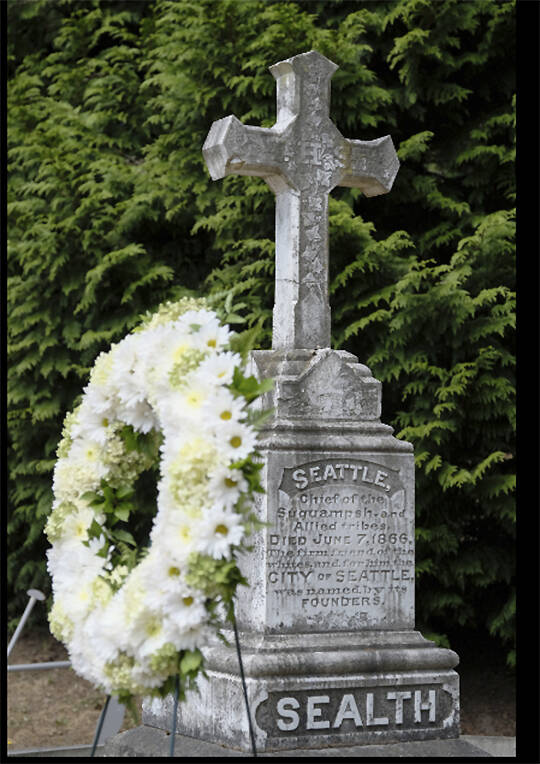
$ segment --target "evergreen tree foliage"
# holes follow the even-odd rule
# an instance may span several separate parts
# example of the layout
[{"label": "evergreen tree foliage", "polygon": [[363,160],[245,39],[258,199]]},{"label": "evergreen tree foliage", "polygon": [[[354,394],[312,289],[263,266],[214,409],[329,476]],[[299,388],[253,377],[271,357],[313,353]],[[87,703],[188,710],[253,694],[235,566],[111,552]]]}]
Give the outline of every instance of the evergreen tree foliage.
[{"label": "evergreen tree foliage", "polygon": [[402,165],[390,195],[367,199],[356,189],[336,188],[330,200],[330,267],[333,344],[356,354],[383,383],[383,419],[414,444],[417,468],[417,626],[442,640],[451,629],[488,630],[513,659],[514,571],[514,199],[515,105],[513,60],[500,54],[514,48],[515,3],[502,0],[295,1],[291,0],[169,0],[112,1],[39,0],[8,3],[9,422],[10,454],[9,581],[13,618],[21,614],[29,586],[48,589],[42,529],[51,505],[51,474],[63,418],[83,388],[93,359],[134,325],[139,314],[190,290],[222,300],[229,295],[248,327],[259,327],[259,347],[270,347],[274,268],[274,197],[262,179],[232,176],[213,184],[203,163],[201,148],[212,121],[233,113],[244,123],[269,127],[275,122],[275,84],[267,66],[314,48],[340,65],[332,80],[331,117],[345,137],[369,140],[391,133]]}]

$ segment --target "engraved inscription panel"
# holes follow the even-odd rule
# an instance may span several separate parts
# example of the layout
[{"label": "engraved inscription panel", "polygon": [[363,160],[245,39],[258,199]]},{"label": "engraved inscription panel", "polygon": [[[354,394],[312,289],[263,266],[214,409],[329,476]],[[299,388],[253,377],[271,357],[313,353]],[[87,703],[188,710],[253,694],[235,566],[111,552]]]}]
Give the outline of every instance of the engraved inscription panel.
[{"label": "engraved inscription panel", "polygon": [[441,728],[445,719],[452,713],[452,698],[440,683],[423,685],[412,685],[361,687],[323,687],[319,689],[299,690],[292,692],[271,692],[266,700],[256,709],[256,723],[271,736],[286,736],[336,734],[383,732],[406,729],[413,730]]},{"label": "engraved inscription panel", "polygon": [[372,461],[344,456],[318,459],[282,469],[278,478],[277,505],[270,514],[276,515],[267,535],[267,616],[271,628],[300,630],[397,629],[414,626],[414,508],[406,506],[406,492],[398,470]]}]

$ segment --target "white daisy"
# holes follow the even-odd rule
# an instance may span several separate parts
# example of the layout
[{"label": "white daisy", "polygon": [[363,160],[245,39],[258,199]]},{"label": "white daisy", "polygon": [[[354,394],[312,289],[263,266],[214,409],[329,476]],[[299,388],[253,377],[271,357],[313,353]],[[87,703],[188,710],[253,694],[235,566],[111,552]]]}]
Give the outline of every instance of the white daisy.
[{"label": "white daisy", "polygon": [[147,433],[158,426],[158,421],[152,408],[147,401],[142,400],[124,406],[117,413],[118,419],[130,425],[138,432]]},{"label": "white daisy", "polygon": [[222,507],[214,506],[203,513],[200,536],[197,545],[197,551],[217,559],[225,557],[228,553],[232,545],[239,545],[244,535],[244,528],[241,523],[242,519],[239,515]]},{"label": "white daisy", "polygon": [[136,629],[140,640],[135,652],[135,656],[138,661],[144,661],[145,658],[156,652],[166,644],[174,639],[174,632],[169,623],[169,619],[165,618],[162,608],[143,608],[138,614],[136,621]]},{"label": "white daisy", "polygon": [[163,349],[163,355],[160,360],[160,364],[167,374],[172,367],[182,361],[185,356],[188,352],[193,350],[193,342],[189,330],[184,327],[177,327],[169,329],[166,343]]},{"label": "white daisy", "polygon": [[163,602],[167,608],[168,618],[177,631],[176,640],[181,635],[186,635],[191,631],[200,627],[207,620],[207,613],[204,603],[204,598],[202,594],[193,590],[187,590],[180,596],[169,595]]},{"label": "white daisy", "polygon": [[118,609],[115,602],[111,600],[108,605],[103,608],[96,609],[90,613],[84,625],[84,635],[88,643],[92,645],[93,651],[98,658],[102,666],[109,662],[114,660],[118,655],[120,649],[118,641],[118,634],[121,630],[121,625],[118,616]]},{"label": "white daisy", "polygon": [[85,390],[83,401],[77,412],[77,420],[71,428],[70,435],[72,439],[79,437],[86,437],[104,446],[111,433],[111,425],[114,420],[114,413],[119,403],[114,397],[106,395],[103,390],[89,385]]},{"label": "white daisy", "polygon": [[145,399],[143,371],[139,363],[138,342],[138,335],[129,335],[116,346],[113,353],[113,359],[111,371],[112,383],[121,402],[129,406],[133,406]]},{"label": "white daisy", "polygon": [[151,604],[158,596],[159,600],[164,596],[170,594],[177,596],[185,590],[184,576],[188,568],[187,557],[180,561],[177,556],[166,554],[162,547],[154,542],[151,550],[139,566],[142,587],[149,593],[147,604]]},{"label": "white daisy", "polygon": [[74,438],[69,453],[69,459],[75,462],[80,460],[89,463],[103,461],[104,452],[103,445],[85,435]]},{"label": "white daisy", "polygon": [[215,315],[212,319],[203,324],[197,332],[194,332],[194,340],[199,348],[209,349],[212,351],[218,351],[225,347],[230,342],[231,332],[227,326],[222,326]]},{"label": "white daisy", "polygon": [[245,398],[235,397],[226,387],[212,387],[211,392],[202,403],[201,412],[207,422],[208,427],[215,427],[227,422],[238,421],[246,417],[246,413],[244,410]]},{"label": "white daisy", "polygon": [[[96,518],[94,511],[87,505],[82,505],[77,511],[72,514],[68,515],[64,521],[62,535],[75,541],[79,542],[83,542],[87,540],[89,527]],[[103,536],[102,546],[105,540]]]},{"label": "white daisy", "polygon": [[201,380],[207,379],[212,384],[226,385],[231,383],[233,378],[234,369],[241,364],[241,358],[238,354],[228,351],[222,353],[210,355],[201,362],[196,373]]},{"label": "white daisy", "polygon": [[220,448],[225,456],[233,462],[243,459],[249,456],[256,446],[256,434],[252,427],[244,423],[233,421],[223,423],[216,432],[216,436],[219,440]]},{"label": "white daisy", "polygon": [[248,485],[241,471],[236,469],[219,465],[211,473],[208,485],[209,494],[213,502],[219,505],[222,505],[228,509],[232,509],[243,491],[247,490]]},{"label": "white daisy", "polygon": [[190,374],[187,379],[181,391],[179,391],[177,400],[179,408],[178,413],[184,418],[188,420],[198,420],[200,423],[204,416],[204,407],[210,397],[212,389],[205,378],[201,379],[198,375]]},{"label": "white daisy", "polygon": [[166,527],[163,524],[153,535],[153,544],[159,538],[160,544],[165,554],[177,563],[181,567],[187,560],[191,554],[197,547],[199,540],[200,530],[193,518],[188,517],[182,512],[177,512],[175,516],[171,516],[168,520]]}]

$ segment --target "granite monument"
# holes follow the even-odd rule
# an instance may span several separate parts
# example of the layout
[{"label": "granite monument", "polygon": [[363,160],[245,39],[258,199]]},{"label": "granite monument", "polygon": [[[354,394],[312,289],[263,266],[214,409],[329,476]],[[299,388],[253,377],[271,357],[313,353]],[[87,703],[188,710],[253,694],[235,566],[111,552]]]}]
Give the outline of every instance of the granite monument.
[{"label": "granite monument", "polygon": [[[259,438],[266,490],[256,510],[268,526],[255,534],[253,551],[242,566],[251,586],[239,594],[237,619],[257,751],[264,752],[455,738],[459,737],[458,657],[453,651],[437,647],[415,630],[414,577],[414,458],[412,444],[394,438],[391,427],[381,423],[381,384],[353,354],[330,349],[330,310],[328,298],[328,194],[336,185],[355,186],[368,197],[389,192],[400,166],[390,135],[369,141],[345,139],[330,119],[330,79],[338,66],[314,50],[270,66],[277,83],[277,121],[271,129],[244,125],[232,115],[213,123],[202,151],[211,175],[215,181],[231,173],[261,176],[276,196],[276,281],[272,350],[252,353],[253,372],[276,382],[260,405],[274,410]],[[234,641],[230,631],[231,648],[217,642],[205,650],[207,677],[179,708],[178,733],[249,752],[250,738]],[[171,702],[143,703],[143,723],[163,729],[170,729]]]}]

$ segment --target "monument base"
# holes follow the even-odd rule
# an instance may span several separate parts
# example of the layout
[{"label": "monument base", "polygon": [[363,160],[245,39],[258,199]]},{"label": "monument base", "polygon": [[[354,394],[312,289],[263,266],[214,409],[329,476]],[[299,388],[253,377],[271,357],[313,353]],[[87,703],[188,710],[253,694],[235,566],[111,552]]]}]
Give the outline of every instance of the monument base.
[{"label": "monument base", "polygon": [[[437,647],[414,630],[414,457],[412,445],[392,437],[392,428],[380,422],[381,405],[380,384],[350,352],[323,350],[253,351],[252,358],[257,376],[275,378],[275,385],[260,405],[274,411],[258,438],[263,465],[260,477],[267,491],[256,498],[255,511],[264,525],[253,534],[251,551],[242,557],[241,566],[250,584],[247,594],[240,591],[236,611],[256,751],[312,750],[459,738],[459,677],[452,669],[460,662],[455,652]],[[230,648],[217,641],[204,649],[206,675],[178,710],[177,733],[249,753],[251,738],[233,635],[226,632]],[[171,728],[172,697],[143,703],[143,723],[166,730]]]},{"label": "monument base", "polygon": [[[458,656],[450,650],[439,648],[415,631],[373,631],[369,632],[305,633],[292,635],[242,634],[240,639],[252,725],[257,751],[295,750],[454,738],[459,737],[459,676],[452,669],[458,662]],[[204,650],[206,675],[198,680],[198,691],[192,691],[178,709],[177,730],[181,734],[247,752],[251,750],[251,740],[237,656],[234,648],[217,643]],[[171,729],[172,697],[163,700],[145,701],[143,705],[143,724],[164,729]],[[232,633],[226,635],[232,642]]]},{"label": "monument base", "polygon": [[[397,758],[405,757],[416,758],[455,758],[476,757],[488,758],[493,755],[463,739],[449,739],[443,740],[407,742],[379,745],[333,747],[329,748],[284,750],[273,752],[258,752],[258,756],[298,757]],[[125,757],[141,758],[154,757],[169,758],[170,744],[170,736],[163,730],[147,726],[140,726],[117,735],[107,742],[99,756],[116,758]],[[175,741],[174,757],[181,758],[203,757],[207,758],[222,757],[252,757],[252,752],[241,751],[178,734]]]}]

